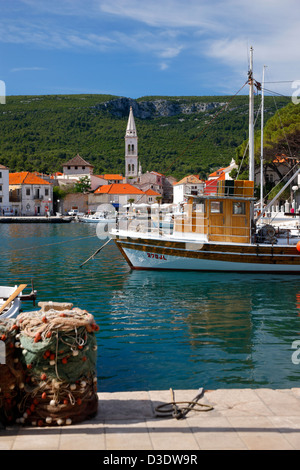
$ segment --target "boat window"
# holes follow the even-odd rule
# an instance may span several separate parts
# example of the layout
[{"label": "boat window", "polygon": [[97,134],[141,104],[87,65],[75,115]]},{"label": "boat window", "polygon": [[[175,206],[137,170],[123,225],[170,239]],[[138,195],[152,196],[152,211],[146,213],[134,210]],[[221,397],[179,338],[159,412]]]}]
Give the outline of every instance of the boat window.
[{"label": "boat window", "polygon": [[223,205],[222,201],[211,201],[210,210],[211,213],[223,213]]},{"label": "boat window", "polygon": [[193,206],[193,210],[194,210],[199,213],[205,213],[205,203],[204,201],[200,203],[194,203]]},{"label": "boat window", "polygon": [[246,211],[245,206],[245,202],[233,202],[233,214],[238,215],[245,215]]}]

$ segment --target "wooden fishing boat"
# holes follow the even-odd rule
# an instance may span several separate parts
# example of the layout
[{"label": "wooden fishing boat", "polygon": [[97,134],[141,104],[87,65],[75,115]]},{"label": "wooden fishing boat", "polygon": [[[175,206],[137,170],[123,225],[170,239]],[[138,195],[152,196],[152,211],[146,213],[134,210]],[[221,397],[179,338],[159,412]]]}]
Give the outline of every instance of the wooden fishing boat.
[{"label": "wooden fishing boat", "polygon": [[[249,93],[249,181],[225,181],[220,183],[214,192],[204,190],[196,195],[186,195],[187,202],[184,206],[182,213],[174,216],[174,225],[173,230],[156,228],[152,226],[138,224],[119,227],[111,230],[110,234],[122,254],[132,269],[185,270],[208,271],[265,272],[288,273],[300,274],[300,237],[289,238],[285,240],[277,236],[273,226],[259,226],[259,217],[254,217],[254,144],[253,81],[253,61],[251,48],[249,75],[248,73]],[[300,167],[291,178],[294,179],[300,171]],[[273,199],[268,206],[274,203]],[[290,184],[291,179],[285,186]]]}]

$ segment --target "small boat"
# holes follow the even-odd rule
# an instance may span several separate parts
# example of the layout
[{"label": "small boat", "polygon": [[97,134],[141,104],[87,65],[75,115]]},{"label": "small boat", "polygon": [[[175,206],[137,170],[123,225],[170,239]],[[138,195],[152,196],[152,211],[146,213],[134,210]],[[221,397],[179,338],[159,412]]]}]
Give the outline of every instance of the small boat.
[{"label": "small boat", "polygon": [[10,287],[8,286],[0,286],[0,319],[15,318],[19,314],[21,307],[23,301],[31,300],[35,303],[36,295],[36,291],[32,288],[31,293],[27,294],[23,294],[23,290],[28,286],[26,284],[22,284],[19,286]]},{"label": "small boat", "polygon": [[103,212],[98,212],[80,217],[79,218],[80,221],[86,223],[112,223],[116,222],[116,215],[105,211]]}]

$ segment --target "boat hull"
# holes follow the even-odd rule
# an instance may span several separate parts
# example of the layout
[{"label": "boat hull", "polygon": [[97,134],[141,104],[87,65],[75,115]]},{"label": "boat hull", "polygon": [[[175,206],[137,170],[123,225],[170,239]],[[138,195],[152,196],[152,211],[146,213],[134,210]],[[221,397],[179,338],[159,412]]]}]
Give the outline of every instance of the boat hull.
[{"label": "boat hull", "polygon": [[159,239],[153,239],[115,236],[114,241],[132,269],[168,270],[199,271],[263,272],[292,273],[300,274],[300,254],[295,246],[277,245],[240,245],[221,243],[201,243],[193,241],[174,241]]},{"label": "boat hull", "polygon": [[[20,295],[14,299],[11,303],[0,315],[0,319],[5,319],[14,318],[19,314],[21,306],[21,300]],[[0,286],[0,306],[4,303],[7,298],[15,291],[15,288],[3,286]]]}]

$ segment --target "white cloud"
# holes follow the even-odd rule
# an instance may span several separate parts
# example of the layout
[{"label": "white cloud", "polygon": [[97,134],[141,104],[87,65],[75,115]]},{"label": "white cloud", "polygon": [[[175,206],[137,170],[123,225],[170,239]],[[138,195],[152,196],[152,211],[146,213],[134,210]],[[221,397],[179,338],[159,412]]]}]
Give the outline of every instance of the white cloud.
[{"label": "white cloud", "polygon": [[104,12],[145,23],[150,26],[161,27],[193,27],[209,29],[214,29],[215,23],[212,14],[208,14],[211,9],[211,3],[197,0],[187,0],[183,2],[182,0],[153,0],[146,2],[142,2],[139,0],[114,0],[113,2],[108,0],[99,0],[99,8]]},{"label": "white cloud", "polygon": [[160,68],[159,66],[160,70],[161,70],[163,71],[168,69],[169,67],[169,66],[166,62],[162,62],[161,64],[160,62]]},{"label": "white cloud", "polygon": [[[226,64],[238,78],[245,77],[250,44],[254,46],[254,67],[260,74],[264,64],[268,65],[269,69],[273,76],[294,80],[300,78],[299,24],[300,5],[298,0],[227,0],[127,0],[51,0],[16,0],[13,7],[17,4],[26,8],[27,14],[25,18],[10,15],[7,7],[0,26],[0,42],[27,44],[37,47],[83,51],[119,52],[143,55],[156,59],[158,67],[162,70],[166,70],[175,58],[198,62],[200,68],[202,59],[213,68],[217,66]],[[73,18],[71,24],[67,17]]]},{"label": "white cloud", "polygon": [[33,71],[43,71],[47,70],[47,69],[43,67],[34,66],[32,67],[23,67],[15,68],[11,69],[11,72],[16,72]]}]

